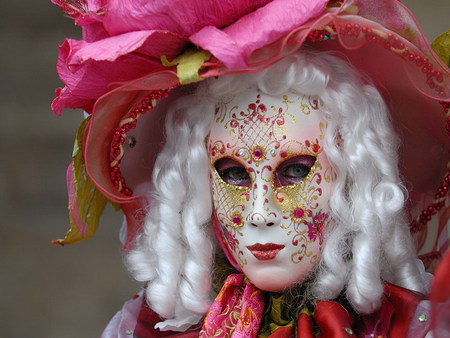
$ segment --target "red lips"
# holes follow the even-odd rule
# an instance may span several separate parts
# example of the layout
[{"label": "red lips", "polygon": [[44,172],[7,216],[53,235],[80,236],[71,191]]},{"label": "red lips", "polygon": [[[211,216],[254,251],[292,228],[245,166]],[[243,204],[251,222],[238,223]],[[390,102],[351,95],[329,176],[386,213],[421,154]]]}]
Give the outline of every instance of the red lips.
[{"label": "red lips", "polygon": [[262,244],[258,243],[247,247],[252,254],[253,254],[256,259],[261,260],[270,260],[275,258],[279,251],[280,251],[286,246],[272,243]]}]

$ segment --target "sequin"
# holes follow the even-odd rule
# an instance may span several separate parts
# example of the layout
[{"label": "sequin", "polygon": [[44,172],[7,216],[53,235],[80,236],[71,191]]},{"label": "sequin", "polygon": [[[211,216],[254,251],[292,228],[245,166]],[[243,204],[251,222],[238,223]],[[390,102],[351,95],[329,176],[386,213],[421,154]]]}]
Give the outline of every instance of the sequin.
[{"label": "sequin", "polygon": [[418,318],[419,322],[423,322],[427,321],[428,318],[427,318],[426,314],[422,313],[418,316]]}]

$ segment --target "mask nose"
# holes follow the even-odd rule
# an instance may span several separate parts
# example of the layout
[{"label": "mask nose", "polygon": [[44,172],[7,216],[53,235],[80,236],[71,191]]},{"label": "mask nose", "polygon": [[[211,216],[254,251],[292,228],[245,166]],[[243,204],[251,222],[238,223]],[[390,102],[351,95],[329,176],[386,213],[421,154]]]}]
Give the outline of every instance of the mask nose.
[{"label": "mask nose", "polygon": [[249,226],[262,228],[267,227],[271,227],[276,226],[280,224],[281,216],[281,212],[274,202],[274,193],[272,187],[269,185],[263,184],[259,186],[255,185],[253,190],[253,194],[252,209],[247,218],[247,223]]}]

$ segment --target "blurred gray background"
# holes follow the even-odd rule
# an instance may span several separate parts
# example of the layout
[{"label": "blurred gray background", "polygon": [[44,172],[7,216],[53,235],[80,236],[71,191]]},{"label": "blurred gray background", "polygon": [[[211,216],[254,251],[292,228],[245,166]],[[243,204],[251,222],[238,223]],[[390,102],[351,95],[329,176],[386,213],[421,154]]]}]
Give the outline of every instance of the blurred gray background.
[{"label": "blurred gray background", "polygon": [[[0,250],[0,337],[66,338],[98,337],[104,327],[125,300],[129,299],[140,287],[123,268],[122,257],[118,235],[121,219],[120,213],[115,213],[109,208],[102,218],[99,230],[95,237],[79,244],[62,247],[50,244],[50,240],[63,236],[68,228],[65,170],[70,161],[74,137],[82,118],[80,111],[64,111],[62,117],[55,116],[50,109],[54,89],[61,85],[55,70],[57,47],[66,37],[79,38],[81,33],[63,13],[48,0],[1,1],[0,40],[1,51],[0,59]],[[432,41],[439,33],[450,29],[450,0],[404,0],[420,22],[427,37]]]}]

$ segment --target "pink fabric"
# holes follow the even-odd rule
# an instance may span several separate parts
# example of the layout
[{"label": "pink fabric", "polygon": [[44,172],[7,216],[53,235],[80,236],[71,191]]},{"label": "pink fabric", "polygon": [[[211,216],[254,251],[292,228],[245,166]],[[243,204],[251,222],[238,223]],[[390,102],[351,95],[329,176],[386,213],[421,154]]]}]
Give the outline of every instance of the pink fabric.
[{"label": "pink fabric", "polygon": [[243,274],[229,275],[220,292],[211,306],[207,315],[204,321],[203,327],[199,337],[205,338],[214,337],[250,338],[257,337],[264,309],[264,302],[262,292],[247,280]]}]

